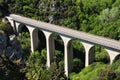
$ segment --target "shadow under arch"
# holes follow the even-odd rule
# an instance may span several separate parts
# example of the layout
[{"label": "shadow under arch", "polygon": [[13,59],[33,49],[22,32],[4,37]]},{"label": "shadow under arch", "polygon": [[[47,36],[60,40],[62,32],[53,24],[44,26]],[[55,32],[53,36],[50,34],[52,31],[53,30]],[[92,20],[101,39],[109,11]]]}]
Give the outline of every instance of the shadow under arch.
[{"label": "shadow under arch", "polygon": [[50,39],[53,39],[54,51],[54,53],[52,53],[56,56],[54,56],[54,60],[52,60],[58,63],[61,62],[62,66],[64,63],[64,44],[63,40],[60,35],[56,33],[53,33],[50,35]]},{"label": "shadow under arch", "polygon": [[71,39],[69,43],[71,42],[71,43],[73,50],[73,67],[72,72],[76,72],[77,73],[81,71],[85,66],[85,49],[81,41],[77,39]]},{"label": "shadow under arch", "polygon": [[119,60],[120,60],[120,54],[118,54],[115,58],[113,62],[115,62]]},{"label": "shadow under arch", "polygon": [[22,53],[23,58],[27,58],[26,59],[29,57],[31,50],[31,44],[30,37],[30,33],[26,25],[22,23],[21,22],[18,26],[18,30],[17,28],[18,32],[17,40],[18,38],[20,45],[21,43],[21,46],[23,54]]},{"label": "shadow under arch", "polygon": [[26,25],[22,23],[20,23],[18,27],[18,33],[26,32],[30,32],[29,31]]},{"label": "shadow under arch", "polygon": [[37,50],[41,52],[43,49],[46,49],[46,40],[45,35],[42,30],[38,29],[37,28],[38,32],[37,30],[38,34],[38,36],[39,42]]},{"label": "shadow under arch", "polygon": [[[93,47],[92,46],[90,50],[93,50],[92,52],[89,52],[89,56],[91,56],[92,55],[92,57],[88,59],[91,59],[92,61],[90,62],[90,64],[94,62],[102,62],[106,64],[109,64],[110,63],[110,57],[107,51],[105,48],[99,45],[94,45]],[[94,50],[93,49],[94,49]],[[92,59],[93,59],[93,60]]]}]

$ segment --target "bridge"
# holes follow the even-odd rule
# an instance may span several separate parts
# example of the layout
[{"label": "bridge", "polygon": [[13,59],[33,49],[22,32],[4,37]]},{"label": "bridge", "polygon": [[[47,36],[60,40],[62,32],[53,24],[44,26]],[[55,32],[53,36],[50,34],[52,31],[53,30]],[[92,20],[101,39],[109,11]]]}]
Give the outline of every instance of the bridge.
[{"label": "bridge", "polygon": [[25,17],[13,14],[10,14],[7,18],[15,31],[20,32],[21,28],[19,25],[22,23],[23,24],[28,28],[30,34],[31,44],[31,51],[33,52],[37,49],[39,41],[38,38],[38,30],[40,30],[44,33],[46,40],[47,57],[47,67],[51,67],[50,66],[53,61],[53,58],[55,50],[55,46],[54,41],[53,34],[56,33],[60,36],[63,41],[64,45],[64,68],[66,76],[69,76],[69,74],[73,67],[73,62],[72,64],[73,57],[73,53],[71,43],[72,40],[75,39],[80,40],[83,45],[85,49],[85,66],[87,66],[94,61],[94,54],[93,50],[95,45],[99,45],[105,48],[108,53],[108,54],[110,58],[110,65],[113,62],[117,55],[118,56],[120,53],[120,42],[118,42],[118,41],[106,38],[94,35],[79,31],[70,29],[68,28],[56,25],[43,22],[35,20]]}]

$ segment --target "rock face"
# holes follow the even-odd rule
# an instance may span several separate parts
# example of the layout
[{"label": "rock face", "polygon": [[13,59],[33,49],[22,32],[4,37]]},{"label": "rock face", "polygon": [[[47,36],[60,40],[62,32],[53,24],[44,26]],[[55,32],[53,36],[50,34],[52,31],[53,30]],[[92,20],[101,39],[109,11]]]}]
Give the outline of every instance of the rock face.
[{"label": "rock face", "polygon": [[13,61],[20,59],[22,56],[22,50],[20,44],[15,35],[13,35],[7,36],[6,34],[2,33],[0,35],[0,54],[6,53],[4,54],[11,59]]},{"label": "rock face", "polygon": [[2,54],[6,48],[7,46],[7,38],[6,34],[2,33],[0,33],[0,54]]}]

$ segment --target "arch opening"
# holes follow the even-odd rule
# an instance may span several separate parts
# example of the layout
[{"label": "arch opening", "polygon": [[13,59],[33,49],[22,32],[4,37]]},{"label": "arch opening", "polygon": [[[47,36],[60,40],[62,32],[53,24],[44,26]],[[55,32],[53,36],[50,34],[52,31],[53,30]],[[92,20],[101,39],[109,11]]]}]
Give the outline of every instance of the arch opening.
[{"label": "arch opening", "polygon": [[41,52],[42,50],[46,50],[46,39],[44,33],[40,30],[38,30],[38,36],[39,42],[37,50]]},{"label": "arch opening", "polygon": [[25,58],[29,57],[30,52],[31,50],[31,46],[30,41],[31,43],[30,38],[30,34],[28,29],[25,24],[23,24],[21,23],[18,27],[18,32],[19,36],[17,38],[19,41],[20,42],[23,54],[22,53],[23,58]]},{"label": "arch opening", "polygon": [[116,61],[120,60],[120,54],[116,56],[113,62],[117,62]]},{"label": "arch opening", "polygon": [[85,66],[85,50],[82,43],[81,44],[80,40],[74,39],[70,40],[72,41],[73,53],[73,67],[72,72],[76,72],[77,73],[81,71]]},{"label": "arch opening", "polygon": [[21,23],[18,27],[18,33],[27,32],[29,32],[28,27],[27,29],[26,25]]},{"label": "arch opening", "polygon": [[54,56],[55,54],[54,58],[54,62],[55,62],[61,65],[64,65],[64,43],[62,39],[57,33],[54,33],[50,36],[52,36],[54,40],[54,43],[55,47],[54,45],[55,49]]},{"label": "arch opening", "polygon": [[[102,62],[106,64],[109,64],[110,62],[110,57],[108,53],[105,48],[98,45],[96,45],[92,48],[94,48],[94,53],[91,54],[95,54],[95,57],[94,58],[95,62]],[[89,53],[89,55],[90,55],[90,54]]]}]

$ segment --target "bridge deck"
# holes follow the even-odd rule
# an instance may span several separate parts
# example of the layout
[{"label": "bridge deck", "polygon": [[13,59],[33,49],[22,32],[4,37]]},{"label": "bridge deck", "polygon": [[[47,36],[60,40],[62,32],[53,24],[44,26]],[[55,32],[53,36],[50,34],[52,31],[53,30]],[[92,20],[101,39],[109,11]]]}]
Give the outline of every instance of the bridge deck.
[{"label": "bridge deck", "polygon": [[112,39],[106,38],[99,36],[95,36],[97,35],[90,34],[83,32],[75,30],[74,30],[64,27],[52,24],[39,21],[28,18],[21,16],[13,14],[11,14],[10,17],[15,21],[25,24],[36,27],[36,28],[40,28],[45,30],[57,33],[63,35],[68,36],[73,38],[78,39],[89,42],[91,43],[100,45],[106,47],[114,49],[120,51],[120,42]]}]

